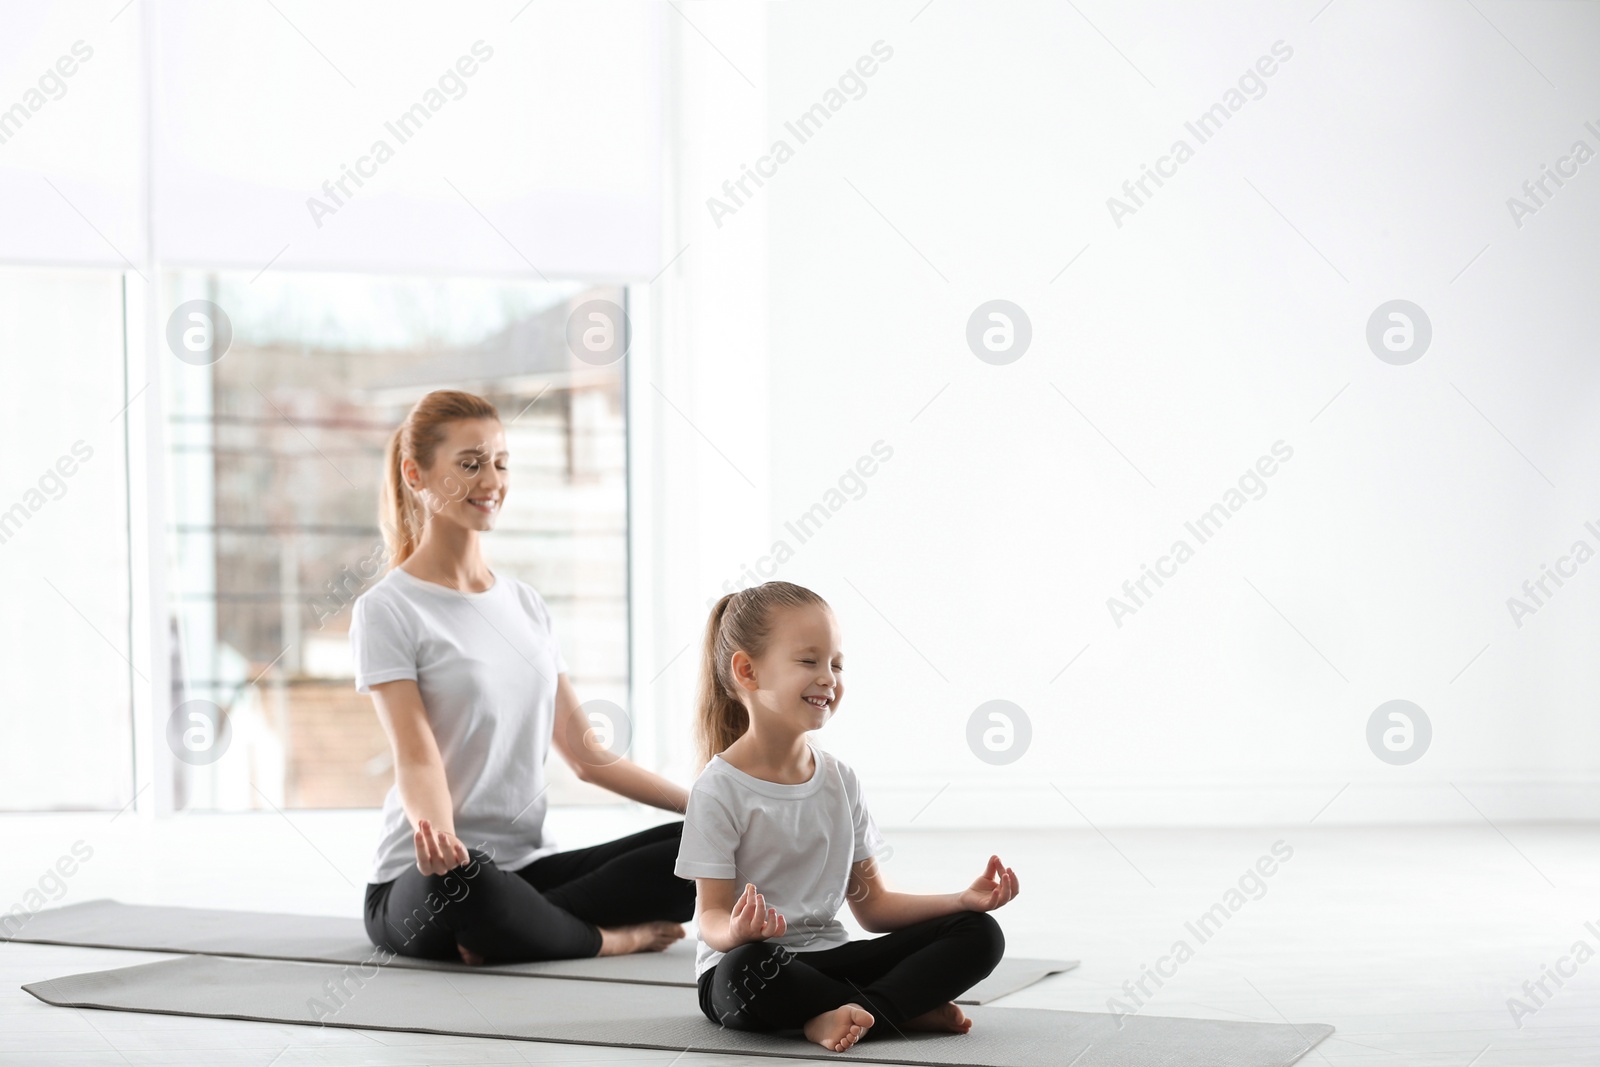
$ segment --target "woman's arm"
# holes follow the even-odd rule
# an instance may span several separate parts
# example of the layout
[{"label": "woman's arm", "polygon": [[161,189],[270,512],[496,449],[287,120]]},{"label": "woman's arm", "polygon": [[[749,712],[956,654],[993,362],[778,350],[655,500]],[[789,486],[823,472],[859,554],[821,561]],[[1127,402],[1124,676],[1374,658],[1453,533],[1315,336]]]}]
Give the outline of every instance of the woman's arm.
[{"label": "woman's arm", "polygon": [[887,889],[878,870],[876,860],[870,857],[853,865],[846,896],[853,915],[866,931],[874,933],[888,932],[961,911],[991,911],[1012,900],[1020,890],[1015,872],[1001,864],[998,856],[992,856],[985,870],[966,890],[956,893],[927,895],[895,892]]},{"label": "woman's arm", "polygon": [[712,948],[720,952],[728,952],[742,944],[782,936],[787,930],[785,917],[767,905],[763,895],[758,892],[750,882],[735,899],[734,879],[697,878],[697,912],[696,921],[700,937]]},{"label": "woman's arm", "polygon": [[425,874],[441,874],[471,860],[464,845],[454,836],[453,805],[436,739],[426,719],[425,709],[417,683],[409,678],[376,684],[371,689],[377,714],[390,742],[394,760],[397,787],[408,818],[413,826],[419,869]]},{"label": "woman's arm", "polygon": [[621,756],[611,754],[603,747],[593,743],[592,727],[582,712],[579,701],[566,673],[558,676],[552,744],[580,780],[594,784],[632,800],[655,807],[680,813],[685,811],[688,795],[687,790]]}]

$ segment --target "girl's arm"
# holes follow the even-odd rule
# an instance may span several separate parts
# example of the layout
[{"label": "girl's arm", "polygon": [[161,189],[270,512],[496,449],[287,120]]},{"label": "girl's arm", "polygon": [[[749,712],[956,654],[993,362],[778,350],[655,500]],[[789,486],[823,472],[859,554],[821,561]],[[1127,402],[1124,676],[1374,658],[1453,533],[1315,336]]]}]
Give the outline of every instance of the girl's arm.
[{"label": "girl's arm", "polygon": [[655,807],[680,813],[685,811],[688,795],[687,790],[623,757],[614,755],[592,741],[592,726],[582,713],[579,701],[566,673],[558,676],[552,744],[580,780],[594,784],[632,800]]},{"label": "girl's arm", "polygon": [[753,884],[747,883],[742,893],[735,898],[735,880],[729,879],[697,878],[697,924],[700,937],[713,949],[720,952],[728,952],[742,944],[782,936],[786,931],[786,919],[775,910],[766,906],[764,896],[756,891]]},{"label": "girl's arm", "polygon": [[912,894],[889,891],[883,882],[875,860],[871,857],[854,865],[847,889],[847,896],[852,913],[863,928],[870,933],[884,933],[961,911],[989,911],[999,908],[1016,896],[1020,890],[1015,872],[1002,865],[998,856],[991,856],[985,871],[964,891],[947,894]]}]

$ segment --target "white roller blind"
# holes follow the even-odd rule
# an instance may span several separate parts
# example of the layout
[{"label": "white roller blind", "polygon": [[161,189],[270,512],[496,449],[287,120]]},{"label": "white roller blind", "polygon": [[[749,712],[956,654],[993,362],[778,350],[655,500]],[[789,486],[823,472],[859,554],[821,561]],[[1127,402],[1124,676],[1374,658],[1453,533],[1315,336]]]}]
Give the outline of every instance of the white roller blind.
[{"label": "white roller blind", "polygon": [[443,5],[352,0],[332,5],[293,0],[243,4],[142,0],[108,22],[115,8],[42,7],[10,14],[0,53],[8,72],[0,107],[9,107],[81,39],[95,52],[65,83],[66,93],[13,121],[17,131],[0,145],[0,194],[22,208],[0,236],[0,260],[122,264],[124,255],[140,263],[143,246],[140,55],[154,65],[150,122],[150,217],[157,254],[170,264],[259,269],[274,260],[279,267],[369,271],[460,272],[619,279],[653,276],[659,269],[659,10],[644,1]]},{"label": "white roller blind", "polygon": [[260,267],[280,253],[279,266],[340,269],[500,272],[534,276],[651,276],[658,270],[659,118],[655,6],[647,3],[562,3],[445,5],[364,1],[332,5],[293,0],[244,5],[162,0],[159,10],[154,219],[160,255],[169,262]]},{"label": "white roller blind", "polygon": [[141,170],[139,88],[140,28],[136,5],[112,20],[116,6],[92,5],[9,4],[0,20],[0,229],[0,262],[109,266],[122,269],[143,259],[144,247]]}]

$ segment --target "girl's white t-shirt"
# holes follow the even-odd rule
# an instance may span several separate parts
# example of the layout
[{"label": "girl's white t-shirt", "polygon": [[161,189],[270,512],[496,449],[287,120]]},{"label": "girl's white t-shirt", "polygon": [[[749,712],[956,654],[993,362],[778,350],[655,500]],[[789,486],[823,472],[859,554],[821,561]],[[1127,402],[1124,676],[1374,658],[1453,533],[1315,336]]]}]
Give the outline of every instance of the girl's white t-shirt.
[{"label": "girl's white t-shirt", "polygon": [[[720,756],[714,756],[691,787],[674,874],[682,878],[734,879],[737,894],[750,882],[788,922],[785,935],[765,940],[796,951],[821,950],[847,943],[850,936],[835,916],[844,903],[852,865],[880,852],[886,844],[866,806],[857,775],[847,764],[808,741],[816,769],[810,781],[795,785],[770,782],[738,770]],[[697,979],[724,955],[699,939],[695,971]]]},{"label": "girl's white t-shirt", "polygon": [[[544,766],[552,739],[557,678],[567,670],[543,599],[529,584],[494,571],[495,583],[483,592],[461,591],[418,578],[396,566],[353,602],[350,632],[357,692],[369,693],[373,685],[399,679],[415,679],[442,759],[452,804],[455,834],[466,847],[485,850],[501,870],[514,871],[559,847],[542,833],[547,804]],[[383,806],[381,836],[369,869],[368,882],[388,882],[416,862],[413,832],[395,783],[388,789]]]}]

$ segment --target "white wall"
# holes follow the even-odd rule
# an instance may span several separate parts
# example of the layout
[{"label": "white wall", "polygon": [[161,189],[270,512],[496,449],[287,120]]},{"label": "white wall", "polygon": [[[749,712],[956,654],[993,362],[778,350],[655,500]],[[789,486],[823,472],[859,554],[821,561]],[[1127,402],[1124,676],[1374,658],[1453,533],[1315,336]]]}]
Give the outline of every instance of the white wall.
[{"label": "white wall", "polygon": [[[1586,5],[1304,4],[979,5],[907,3],[771,5],[763,50],[751,27],[721,36],[722,5],[682,5],[706,37],[676,22],[682,59],[701,73],[677,120],[685,136],[673,204],[697,238],[683,260],[690,328],[666,354],[677,382],[693,385],[695,423],[757,483],[754,493],[681,424],[657,459],[675,489],[671,509],[699,534],[661,608],[661,656],[698,637],[707,599],[782,538],[795,553],[775,574],[819,589],[840,613],[848,654],[848,700],[820,739],[859,766],[883,820],[920,826],[1600,818],[1599,562],[1586,565],[1518,627],[1506,602],[1581,539],[1599,551],[1599,374],[1594,363],[1600,163],[1586,165],[1518,227],[1506,201],[1581,140],[1600,150],[1594,48],[1600,11]],[[1033,723],[1031,748],[1005,768],[982,763],[965,742],[968,715],[991,698],[1018,703]],[[965,344],[968,315],[995,297],[1018,303],[1032,322],[1032,346],[1011,365],[982,363]],[[1408,366],[1381,362],[1365,343],[1368,316],[1395,297],[1420,304],[1434,326],[1430,349]],[[1369,715],[1395,697],[1420,704],[1435,731],[1426,755],[1405,767],[1378,760],[1365,739]],[[880,439],[894,454],[804,545],[784,529]],[[806,144],[784,129],[880,39],[894,53]],[[1293,453],[1207,544],[1184,530],[1280,440]],[[1293,52],[1204,145],[1185,129],[1280,40]],[[795,151],[747,204],[715,226],[705,200],[782,137]],[[1183,136],[1194,154],[1119,228],[1105,202]],[[1197,550],[1136,614],[1115,623],[1106,602],[1183,537]],[[725,314],[746,315],[758,279],[766,284],[765,334],[715,329]],[[693,652],[669,669],[662,707],[687,715]],[[765,129],[755,129],[738,65],[765,100]]]},{"label": "white wall", "polygon": [[630,398],[633,660],[633,708],[642,730],[635,754],[685,783],[695,774],[691,713],[707,597],[731,573],[728,563],[750,539],[763,537],[771,507],[766,381],[769,373],[767,299],[768,248],[764,210],[756,206],[739,216],[740,227],[715,228],[699,208],[700,190],[722,183],[764,144],[766,64],[767,8],[761,3],[690,4],[664,18],[664,181],[669,191],[663,225],[664,266],[657,279],[629,290],[641,338],[630,359]]}]

